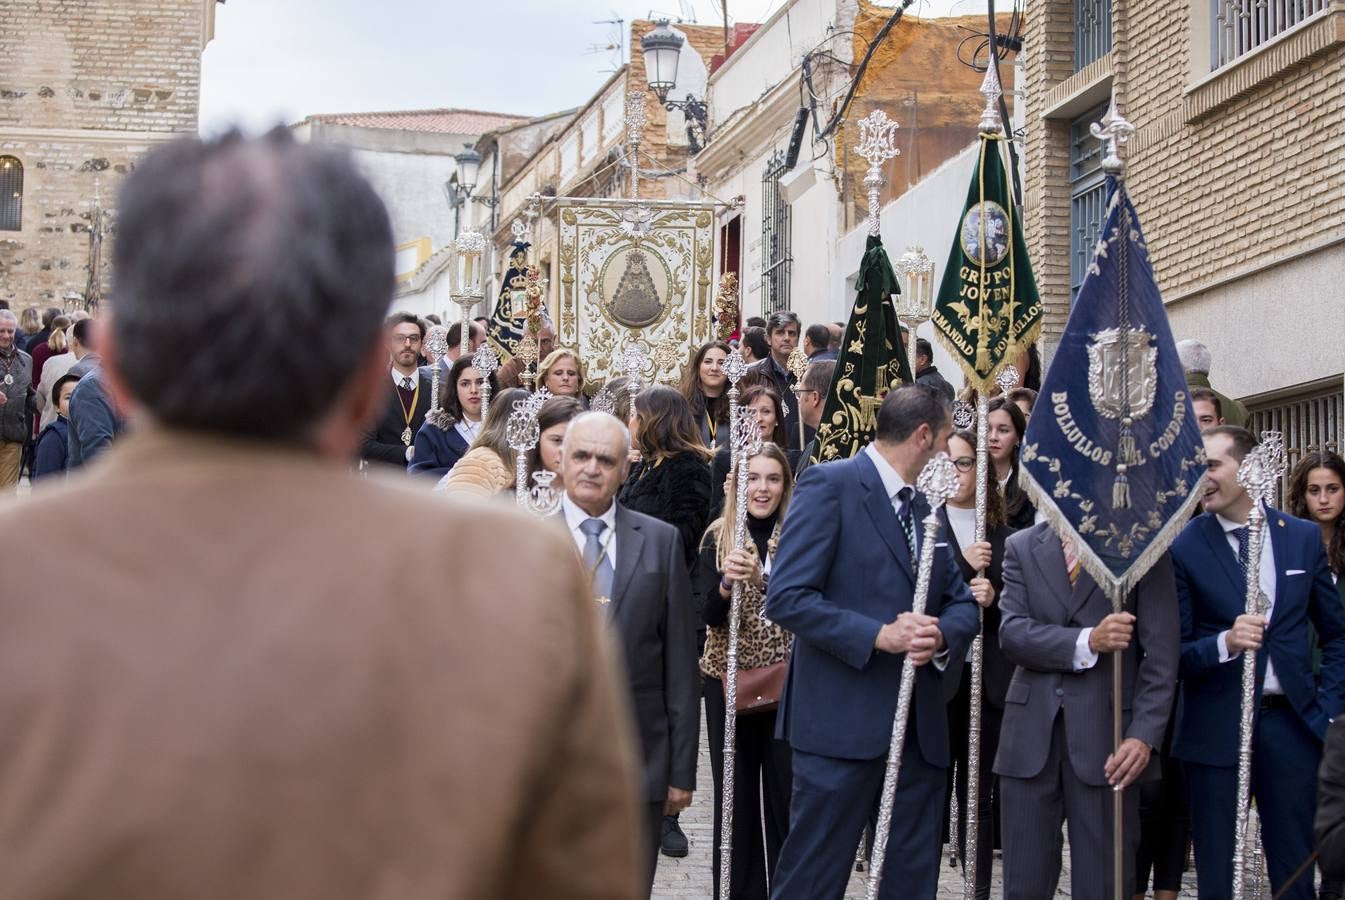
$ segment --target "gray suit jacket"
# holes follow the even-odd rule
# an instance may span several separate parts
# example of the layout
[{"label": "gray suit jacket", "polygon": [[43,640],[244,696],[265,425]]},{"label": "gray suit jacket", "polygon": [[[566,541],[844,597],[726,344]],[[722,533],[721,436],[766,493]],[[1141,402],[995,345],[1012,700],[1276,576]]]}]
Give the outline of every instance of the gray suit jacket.
[{"label": "gray suit jacket", "polygon": [[[1082,628],[1095,626],[1112,611],[1110,601],[1085,570],[1070,585],[1060,540],[1045,522],[1009,537],[1003,567],[1000,640],[1003,653],[1016,668],[1007,691],[1001,737],[993,771],[1007,777],[1030,778],[1040,774],[1049,754],[1054,720],[1062,710],[1069,757],[1075,773],[1086,785],[1105,786],[1104,763],[1113,749],[1112,718],[1112,662],[1103,655],[1092,668],[1074,672],[1075,645]],[[1170,557],[1165,554],[1127,598],[1123,608],[1136,616],[1135,638],[1123,656],[1123,736],[1138,739],[1155,749],[1161,747],[1175,695],[1180,631],[1174,572]],[[1159,778],[1159,756],[1155,752],[1141,781]]]},{"label": "gray suit jacket", "polygon": [[679,535],[673,526],[617,504],[616,516],[615,557],[612,597],[606,613],[623,649],[644,766],[645,798],[651,802],[664,800],[669,786],[695,790],[700,717],[700,679],[691,586]]}]

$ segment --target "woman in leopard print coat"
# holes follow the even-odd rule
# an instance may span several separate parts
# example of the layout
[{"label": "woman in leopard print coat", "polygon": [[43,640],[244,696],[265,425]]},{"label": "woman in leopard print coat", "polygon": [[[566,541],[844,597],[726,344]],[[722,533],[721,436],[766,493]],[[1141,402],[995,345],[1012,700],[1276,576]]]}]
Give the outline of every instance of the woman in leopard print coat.
[{"label": "woman in leopard print coat", "polygon": [[[748,461],[748,507],[746,520],[751,543],[742,550],[733,550],[736,499],[732,490],[726,492],[724,516],[711,524],[703,539],[697,573],[697,592],[704,597],[703,614],[708,633],[701,662],[715,795],[713,877],[718,894],[725,701],[722,678],[726,667],[729,614],[733,583],[743,581],[737,660],[740,670],[760,668],[787,660],[793,637],[764,617],[765,586],[792,487],[788,458],[776,444],[767,443]],[[775,739],[775,710],[739,714],[736,733],[734,821],[732,825],[731,896],[737,900],[767,900],[768,886],[787,830],[792,776],[788,744]]]}]

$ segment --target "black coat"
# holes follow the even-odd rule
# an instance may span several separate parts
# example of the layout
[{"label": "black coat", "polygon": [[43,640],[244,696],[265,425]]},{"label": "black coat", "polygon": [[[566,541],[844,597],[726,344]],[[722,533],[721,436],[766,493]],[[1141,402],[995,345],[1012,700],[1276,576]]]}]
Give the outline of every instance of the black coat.
[{"label": "black coat", "polygon": [[[368,461],[389,464],[405,469],[408,463],[407,453],[408,445],[403,442],[401,436],[407,425],[404,415],[402,402],[397,388],[388,375],[385,388],[387,400],[382,414],[376,421],[372,430],[366,432],[361,451],[362,458]],[[413,438],[419,431],[430,408],[431,382],[422,372],[419,376],[420,389],[409,426]]]},{"label": "black coat", "polygon": [[[1014,667],[1004,656],[999,641],[1001,614],[998,601],[1003,588],[1002,567],[1007,539],[1014,531],[1005,525],[993,528],[987,527],[986,540],[990,543],[992,556],[986,575],[995,591],[995,600],[990,607],[983,610],[983,667],[982,671],[984,700],[997,708],[1002,708]],[[942,524],[944,539],[948,541],[950,550],[955,550],[957,543],[945,508],[941,508],[939,513]],[[977,573],[967,562],[961,551],[956,551],[955,558],[964,580],[969,584]],[[960,679],[945,677],[949,695],[955,694]],[[970,661],[962,668],[961,679],[970,679]]]},{"label": "black coat", "polygon": [[618,495],[618,501],[627,508],[650,516],[675,527],[681,539],[681,549],[689,572],[697,556],[700,539],[709,522],[711,487],[709,466],[702,458],[692,452],[683,452],[651,466],[646,460],[635,464]]},{"label": "black coat", "polygon": [[1315,834],[1320,853],[1320,865],[1325,878],[1336,880],[1345,878],[1345,719],[1339,719],[1328,728],[1319,774],[1317,806],[1315,816]]}]

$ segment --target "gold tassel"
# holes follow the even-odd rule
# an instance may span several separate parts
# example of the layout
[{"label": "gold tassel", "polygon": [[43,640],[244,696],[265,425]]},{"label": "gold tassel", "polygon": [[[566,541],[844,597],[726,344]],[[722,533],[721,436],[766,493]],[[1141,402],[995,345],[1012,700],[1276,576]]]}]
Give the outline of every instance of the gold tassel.
[{"label": "gold tassel", "polygon": [[989,369],[990,364],[988,348],[984,348],[977,349],[976,366],[978,372],[984,372]]}]

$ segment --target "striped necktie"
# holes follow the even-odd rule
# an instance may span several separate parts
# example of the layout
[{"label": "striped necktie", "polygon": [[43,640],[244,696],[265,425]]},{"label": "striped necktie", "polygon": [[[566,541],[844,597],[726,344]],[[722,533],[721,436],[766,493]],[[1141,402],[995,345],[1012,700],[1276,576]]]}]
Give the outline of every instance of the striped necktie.
[{"label": "striped necktie", "polygon": [[1071,585],[1076,584],[1080,569],[1080,564],[1073,541],[1063,538],[1061,543],[1069,579]]}]

